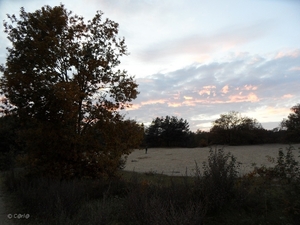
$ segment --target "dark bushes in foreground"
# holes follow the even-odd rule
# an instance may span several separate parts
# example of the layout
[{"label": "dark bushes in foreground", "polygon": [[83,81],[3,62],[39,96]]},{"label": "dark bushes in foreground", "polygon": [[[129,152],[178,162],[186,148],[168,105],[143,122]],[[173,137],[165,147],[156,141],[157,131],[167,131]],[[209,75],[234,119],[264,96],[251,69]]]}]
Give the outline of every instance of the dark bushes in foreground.
[{"label": "dark bushes in foreground", "polygon": [[172,182],[166,186],[159,186],[159,184],[153,184],[149,181],[139,178],[134,173],[129,181],[121,180],[115,180],[81,181],[77,180],[69,181],[62,181],[42,179],[31,179],[15,178],[13,182],[9,181],[11,175],[7,174],[6,178],[8,190],[21,200],[14,203],[20,208],[25,208],[30,215],[29,219],[21,222],[40,224],[47,220],[47,224],[135,224],[162,224],[184,224],[188,225],[197,224],[202,224],[205,214],[205,207],[201,201],[194,201],[192,187],[188,184]]},{"label": "dark bushes in foreground", "polygon": [[204,162],[203,165],[203,170],[202,174],[200,170],[197,166],[196,172],[197,171],[195,182],[195,187],[198,193],[198,196],[206,202],[207,208],[210,211],[215,212],[223,208],[223,206],[235,196],[235,190],[234,186],[236,181],[238,177],[238,171],[240,163],[237,162],[235,157],[230,153],[225,154],[223,148],[213,150],[211,147],[210,152],[208,159],[208,163]]},{"label": "dark bushes in foreground", "polygon": [[[146,225],[185,224],[189,225],[198,224],[290,224],[299,224],[300,195],[298,162],[294,158],[294,154],[290,154],[293,149],[281,150],[274,168],[258,168],[243,177],[238,176],[239,164],[233,155],[224,153],[222,149],[211,149],[207,164],[197,168],[197,172],[194,177],[172,177],[156,174],[143,174],[131,173],[130,178],[122,177],[118,179],[102,180],[82,180],[62,181],[39,178],[27,178],[20,176],[11,177],[8,172],[6,176],[6,187],[10,194],[18,199],[15,203],[16,207],[30,213],[29,220],[15,221],[24,224],[44,224],[46,220],[48,224],[93,224],[128,224],[132,225],[139,224]],[[290,169],[292,164],[294,170]],[[288,176],[284,176],[284,171]]]}]

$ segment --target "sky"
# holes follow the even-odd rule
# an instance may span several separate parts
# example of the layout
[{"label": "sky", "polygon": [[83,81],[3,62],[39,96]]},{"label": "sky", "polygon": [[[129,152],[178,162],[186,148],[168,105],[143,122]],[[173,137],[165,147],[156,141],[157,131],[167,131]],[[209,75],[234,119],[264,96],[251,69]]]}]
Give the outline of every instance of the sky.
[{"label": "sky", "polygon": [[[124,38],[130,54],[122,58],[120,68],[127,70],[129,75],[135,76],[140,94],[132,103],[132,107],[123,112],[126,117],[148,125],[157,117],[174,116],[187,120],[191,131],[202,130],[209,130],[212,126],[212,122],[228,111],[238,111],[243,116],[257,119],[265,129],[272,129],[279,126],[280,122],[291,113],[290,108],[300,102],[300,1],[295,0],[160,0],[44,0],[0,0],[0,21],[7,20],[6,14],[18,14],[21,6],[28,12],[32,12],[46,5],[55,6],[63,3],[67,9],[74,13],[83,16],[86,20],[92,19],[98,9],[104,13],[103,17],[119,23],[119,36]],[[0,64],[4,64],[7,53],[6,49],[10,44],[4,32],[0,28]]]}]

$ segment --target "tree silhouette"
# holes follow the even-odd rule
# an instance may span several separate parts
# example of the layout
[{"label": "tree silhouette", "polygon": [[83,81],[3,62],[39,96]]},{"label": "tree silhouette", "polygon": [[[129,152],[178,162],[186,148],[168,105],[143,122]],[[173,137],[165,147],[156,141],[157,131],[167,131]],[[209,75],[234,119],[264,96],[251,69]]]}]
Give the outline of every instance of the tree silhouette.
[{"label": "tree silhouette", "polygon": [[132,121],[125,121],[119,111],[130,106],[130,101],[136,98],[138,92],[134,77],[128,75],[126,71],[116,70],[120,63],[119,57],[127,54],[127,48],[124,38],[118,38],[118,24],[108,19],[102,20],[103,13],[98,11],[92,20],[85,22],[83,17],[73,14],[62,5],[54,7],[46,6],[32,13],[27,12],[21,7],[19,19],[14,15],[8,15],[9,21],[4,23],[5,31],[13,46],[8,48],[7,64],[0,68],[3,73],[0,83],[1,88],[5,95],[16,108],[16,113],[23,123],[23,131],[19,133],[25,141],[30,161],[29,165],[32,171],[66,178],[76,176],[101,176],[115,171],[123,154],[128,154],[131,148],[138,145],[140,134],[135,138],[124,140],[124,130],[130,138],[140,127]]},{"label": "tree silhouette", "polygon": [[287,130],[287,139],[288,141],[299,142],[300,140],[300,104],[297,104],[291,108],[292,113],[290,113],[287,119],[283,119],[283,120],[281,123],[281,128]]},{"label": "tree silhouette", "polygon": [[187,121],[182,119],[183,118],[179,119],[178,118],[174,116],[171,117],[169,116],[164,117],[158,117],[152,121],[151,125],[149,127],[146,131],[146,142],[151,146],[157,147],[160,146],[171,147],[186,146],[187,144],[188,137],[189,131],[189,126]]},{"label": "tree silhouette", "polygon": [[255,119],[250,118],[246,117],[242,117],[238,112],[234,111],[230,111],[229,113],[225,114],[221,114],[219,118],[213,122],[213,126],[210,131],[212,138],[215,143],[222,144],[229,144],[233,145],[242,144],[252,144],[259,143],[263,142],[261,135],[264,130],[259,122]]}]

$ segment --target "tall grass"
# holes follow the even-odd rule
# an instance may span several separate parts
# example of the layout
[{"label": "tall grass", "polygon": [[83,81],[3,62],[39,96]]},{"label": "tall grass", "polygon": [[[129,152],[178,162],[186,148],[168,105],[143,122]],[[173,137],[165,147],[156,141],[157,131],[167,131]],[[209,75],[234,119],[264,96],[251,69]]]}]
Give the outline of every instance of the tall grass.
[{"label": "tall grass", "polygon": [[234,156],[230,153],[225,154],[223,148],[219,149],[215,148],[213,151],[212,147],[209,151],[208,162],[203,162],[202,173],[196,163],[196,187],[198,190],[199,196],[206,202],[208,210],[215,212],[221,209],[230,199],[234,197],[235,193],[235,187],[234,189],[235,182],[238,177],[238,173],[240,164]]},{"label": "tall grass", "polygon": [[[283,178],[282,173],[270,173],[274,178],[281,177],[282,179],[266,179],[265,175],[259,172],[259,168],[241,178],[238,173],[239,164],[232,154],[225,154],[223,149],[210,149],[208,160],[201,168],[197,164],[195,177],[172,177],[151,173],[142,174],[136,173],[122,172],[123,176],[119,178],[98,180],[77,180],[63,181],[40,178],[31,178],[24,176],[21,171],[13,177],[9,172],[5,176],[5,186],[8,194],[16,197],[17,201],[14,202],[17,211],[29,213],[31,217],[26,220],[14,221],[22,224],[76,225],[80,224],[145,225],[184,224],[188,225],[207,224],[299,224],[300,206],[299,198],[300,194],[299,180],[295,179],[291,182],[283,182]],[[280,152],[275,169],[282,172],[282,168],[289,168],[288,163],[293,164],[293,177],[297,178],[299,173],[293,160],[294,154]]]}]

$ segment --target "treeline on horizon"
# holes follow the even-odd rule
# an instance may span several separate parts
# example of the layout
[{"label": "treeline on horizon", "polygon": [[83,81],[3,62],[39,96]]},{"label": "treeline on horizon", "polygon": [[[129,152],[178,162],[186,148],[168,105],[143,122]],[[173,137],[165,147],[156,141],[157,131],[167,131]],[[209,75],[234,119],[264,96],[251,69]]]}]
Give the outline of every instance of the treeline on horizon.
[{"label": "treeline on horizon", "polygon": [[221,114],[219,118],[214,121],[210,131],[204,131],[198,130],[195,132],[190,131],[188,121],[181,118],[180,119],[175,116],[158,117],[153,120],[149,127],[145,128],[143,147],[187,147],[191,148],[196,147],[205,147],[211,145],[252,145],[259,144],[282,143],[300,143],[300,103],[291,108],[292,113],[289,114],[287,119],[283,119],[279,127],[270,130],[264,129],[260,123],[255,119],[241,116],[241,114],[235,111],[231,111],[226,114]]}]

